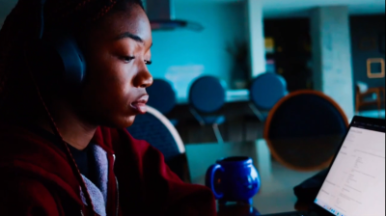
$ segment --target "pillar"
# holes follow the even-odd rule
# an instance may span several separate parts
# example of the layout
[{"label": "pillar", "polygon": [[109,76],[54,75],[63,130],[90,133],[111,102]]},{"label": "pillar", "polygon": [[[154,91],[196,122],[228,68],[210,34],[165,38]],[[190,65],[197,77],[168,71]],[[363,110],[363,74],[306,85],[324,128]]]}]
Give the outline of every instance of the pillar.
[{"label": "pillar", "polygon": [[314,9],[311,14],[311,31],[313,47],[313,78],[315,90],[318,90],[333,98],[343,109],[348,117],[351,118],[354,116],[354,92],[353,75],[351,49],[351,42],[349,16],[348,6],[333,6],[331,7],[322,7]]},{"label": "pillar", "polygon": [[247,20],[248,20],[247,31],[248,36],[250,51],[251,75],[252,79],[253,78],[261,74],[266,72],[265,44],[264,29],[264,22],[262,6],[262,1],[258,0],[246,0]]}]

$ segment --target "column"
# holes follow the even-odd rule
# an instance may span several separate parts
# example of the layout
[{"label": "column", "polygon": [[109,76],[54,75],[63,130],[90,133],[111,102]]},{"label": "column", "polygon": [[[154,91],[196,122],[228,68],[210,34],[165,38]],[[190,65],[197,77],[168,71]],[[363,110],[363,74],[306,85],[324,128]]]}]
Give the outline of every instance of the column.
[{"label": "column", "polygon": [[250,49],[251,73],[251,77],[253,78],[261,74],[266,72],[265,44],[264,29],[264,22],[262,6],[262,1],[258,0],[246,0],[246,4],[247,16],[248,23],[247,27],[248,33],[247,31],[249,41]]},{"label": "column", "polygon": [[332,7],[322,7],[313,9],[311,17],[311,31],[313,47],[313,77],[315,89],[323,92],[334,99],[343,109],[350,120],[354,115],[354,94],[353,75],[351,49],[351,42],[348,6],[334,6]]}]

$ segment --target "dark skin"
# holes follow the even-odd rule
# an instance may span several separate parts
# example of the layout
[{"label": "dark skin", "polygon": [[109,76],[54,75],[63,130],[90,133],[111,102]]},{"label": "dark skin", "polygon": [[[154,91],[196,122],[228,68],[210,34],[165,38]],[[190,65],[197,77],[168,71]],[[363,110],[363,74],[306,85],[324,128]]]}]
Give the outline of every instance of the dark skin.
[{"label": "dark skin", "polygon": [[[50,111],[64,140],[79,151],[87,147],[99,126],[105,126],[117,128],[125,128],[131,126],[134,122],[136,115],[146,113],[145,105],[148,99],[146,88],[152,84],[153,79],[146,66],[150,64],[152,39],[150,23],[145,12],[138,4],[128,4],[125,11],[119,11],[106,15],[98,25],[90,29],[84,36],[84,50],[87,66],[87,75],[80,94],[64,97],[57,97],[51,95],[47,103]],[[46,130],[53,132],[49,121],[45,118],[40,118],[35,121]],[[71,100],[65,98],[76,98]]]}]

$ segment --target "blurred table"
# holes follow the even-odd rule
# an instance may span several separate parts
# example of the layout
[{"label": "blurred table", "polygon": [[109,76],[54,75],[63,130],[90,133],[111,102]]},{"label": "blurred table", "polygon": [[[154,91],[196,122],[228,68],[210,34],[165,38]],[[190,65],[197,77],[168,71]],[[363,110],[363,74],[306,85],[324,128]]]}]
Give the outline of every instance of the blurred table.
[{"label": "blurred table", "polygon": [[[253,205],[256,210],[262,214],[268,214],[282,212],[294,211],[297,199],[293,192],[293,188],[301,183],[329,166],[342,141],[343,136],[332,136],[327,137],[296,139],[276,140],[258,140],[254,142],[218,144],[208,144],[186,145],[186,152],[192,183],[205,185],[205,175],[207,168],[221,158],[235,156],[245,156],[250,157],[254,160],[254,164],[258,170],[261,178],[262,184],[260,192],[253,198]],[[223,215],[241,216],[245,215],[246,209],[234,207],[227,210],[221,210]]]},{"label": "blurred table", "polygon": [[[225,100],[227,103],[240,102],[244,102],[249,101],[250,93],[248,89],[244,89],[234,90],[228,89],[230,90],[226,90],[226,96]],[[189,102],[187,97],[179,98],[177,98],[177,104],[181,105],[188,104]]]}]

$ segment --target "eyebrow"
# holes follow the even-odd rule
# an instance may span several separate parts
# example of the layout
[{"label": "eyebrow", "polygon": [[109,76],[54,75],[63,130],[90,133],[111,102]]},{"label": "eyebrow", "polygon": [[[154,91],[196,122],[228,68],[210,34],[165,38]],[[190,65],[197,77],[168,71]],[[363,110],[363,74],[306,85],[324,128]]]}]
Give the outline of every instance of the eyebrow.
[{"label": "eyebrow", "polygon": [[131,33],[127,32],[126,32],[124,33],[123,33],[116,37],[115,40],[120,40],[126,38],[130,38],[138,42],[143,43],[143,39],[140,37]]}]

